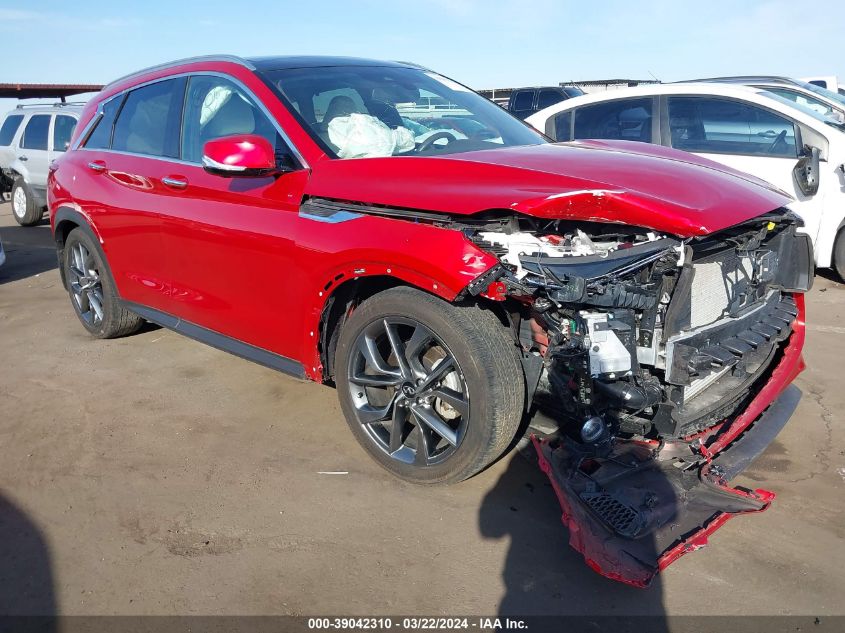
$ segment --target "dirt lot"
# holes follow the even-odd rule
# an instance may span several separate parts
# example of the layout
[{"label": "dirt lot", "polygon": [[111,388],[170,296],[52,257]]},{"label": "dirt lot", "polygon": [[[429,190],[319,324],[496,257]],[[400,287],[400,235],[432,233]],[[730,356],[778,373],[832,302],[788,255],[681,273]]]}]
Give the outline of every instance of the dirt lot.
[{"label": "dirt lot", "polygon": [[[391,478],[367,458],[346,429],[333,390],[297,381],[153,326],[123,340],[95,341],[80,327],[58,278],[48,225],[24,230],[13,223],[8,203],[0,205],[0,234],[8,256],[0,275],[0,613],[131,614],[400,614],[404,613],[645,614],[845,614],[845,521],[842,502],[845,489],[845,286],[820,276],[809,298],[808,369],[797,382],[806,395],[785,431],[739,483],[776,490],[778,498],[769,512],[728,522],[711,540],[711,546],[681,559],[645,592],[596,576],[569,547],[554,495],[537,467],[516,453],[464,484],[448,488],[416,488]],[[319,471],[349,471],[343,476]]]}]

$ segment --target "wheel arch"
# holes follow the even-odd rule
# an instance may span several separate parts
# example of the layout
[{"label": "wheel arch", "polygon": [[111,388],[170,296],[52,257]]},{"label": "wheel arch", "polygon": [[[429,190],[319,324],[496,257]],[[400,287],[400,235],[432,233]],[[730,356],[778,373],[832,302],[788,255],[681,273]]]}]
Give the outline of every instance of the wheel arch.
[{"label": "wheel arch", "polygon": [[67,287],[64,269],[62,264],[64,248],[67,237],[73,229],[81,227],[92,235],[98,244],[102,244],[101,238],[95,227],[88,217],[81,212],[81,210],[66,206],[60,206],[52,216],[51,221],[56,248],[60,274],[63,286]]}]

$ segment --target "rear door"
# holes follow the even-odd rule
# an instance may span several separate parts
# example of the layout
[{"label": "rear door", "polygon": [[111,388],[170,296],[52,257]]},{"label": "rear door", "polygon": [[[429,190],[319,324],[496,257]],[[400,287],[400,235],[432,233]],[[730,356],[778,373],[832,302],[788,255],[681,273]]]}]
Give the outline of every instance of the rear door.
[{"label": "rear door", "polygon": [[793,173],[803,145],[800,138],[800,128],[794,121],[774,111],[756,104],[734,99],[704,95],[666,96],[667,114],[662,136],[664,144],[705,157],[758,177],[789,193],[797,201],[788,205],[805,220],[807,233],[816,241],[823,208],[824,183],[816,195],[805,196],[796,184]]},{"label": "rear door", "polygon": [[49,140],[52,115],[48,114],[32,114],[26,123],[20,141],[17,155],[19,160],[24,163],[27,174],[26,180],[32,189],[39,195],[43,197],[46,191],[46,186],[49,162]]},{"label": "rear door", "polygon": [[76,117],[65,114],[57,114],[54,117],[50,142],[50,154],[49,158],[51,162],[63,154],[69,148],[71,137],[75,128],[77,121]]},{"label": "rear door", "polygon": [[160,81],[136,88],[115,97],[103,105],[100,119],[80,149],[67,157],[76,163],[77,188],[85,196],[79,200],[99,231],[103,247],[120,294],[124,300],[163,311],[170,309],[170,286],[167,267],[168,257],[161,243],[162,205],[171,192],[161,179],[177,168],[179,129],[185,78],[174,78]]}]

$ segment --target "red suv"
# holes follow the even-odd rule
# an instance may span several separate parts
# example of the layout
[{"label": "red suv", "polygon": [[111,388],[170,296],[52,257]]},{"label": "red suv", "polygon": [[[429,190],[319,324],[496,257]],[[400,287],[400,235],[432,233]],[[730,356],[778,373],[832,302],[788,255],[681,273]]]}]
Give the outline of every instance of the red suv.
[{"label": "red suv", "polygon": [[[50,169],[49,204],[63,278],[78,317],[89,332],[100,338],[128,335],[147,320],[286,373],[335,386],[350,429],[371,456],[397,476],[422,484],[465,480],[498,458],[514,440],[526,414],[538,406],[557,421],[561,433],[547,448],[565,500],[618,536],[665,526],[679,496],[643,499],[641,474],[650,468],[720,488],[757,449],[733,449],[740,434],[759,427],[756,444],[766,446],[795,405],[782,405],[777,419],[760,418],[802,368],[803,297],[812,277],[812,248],[785,207],[789,197],[761,181],[683,152],[632,142],[554,143],[461,84],[413,64],[341,58],[285,57],[249,59],[210,57],[176,62],[130,75],[107,86],[84,110],[70,149]],[[734,497],[725,513],[763,507],[765,501]]]}]

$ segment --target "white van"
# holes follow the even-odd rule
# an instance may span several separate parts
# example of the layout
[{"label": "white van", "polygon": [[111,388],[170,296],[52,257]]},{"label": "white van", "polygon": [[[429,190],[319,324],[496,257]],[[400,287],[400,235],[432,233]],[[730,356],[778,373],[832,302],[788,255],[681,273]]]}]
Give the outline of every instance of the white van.
[{"label": "white van", "polygon": [[790,206],[805,222],[804,230],[814,241],[816,265],[822,268],[833,267],[845,280],[845,125],[775,94],[757,88],[721,83],[684,83],[680,84],[655,84],[577,97],[558,103],[529,117],[527,122],[556,140],[607,139],[637,141],[664,145],[706,157],[767,181],[791,195],[795,200]]},{"label": "white van", "polygon": [[22,226],[31,226],[40,223],[46,206],[46,189],[49,164],[66,150],[82,110],[83,105],[58,103],[54,105],[19,105],[6,115],[0,127],[0,191],[4,198],[11,197],[14,218]]}]

